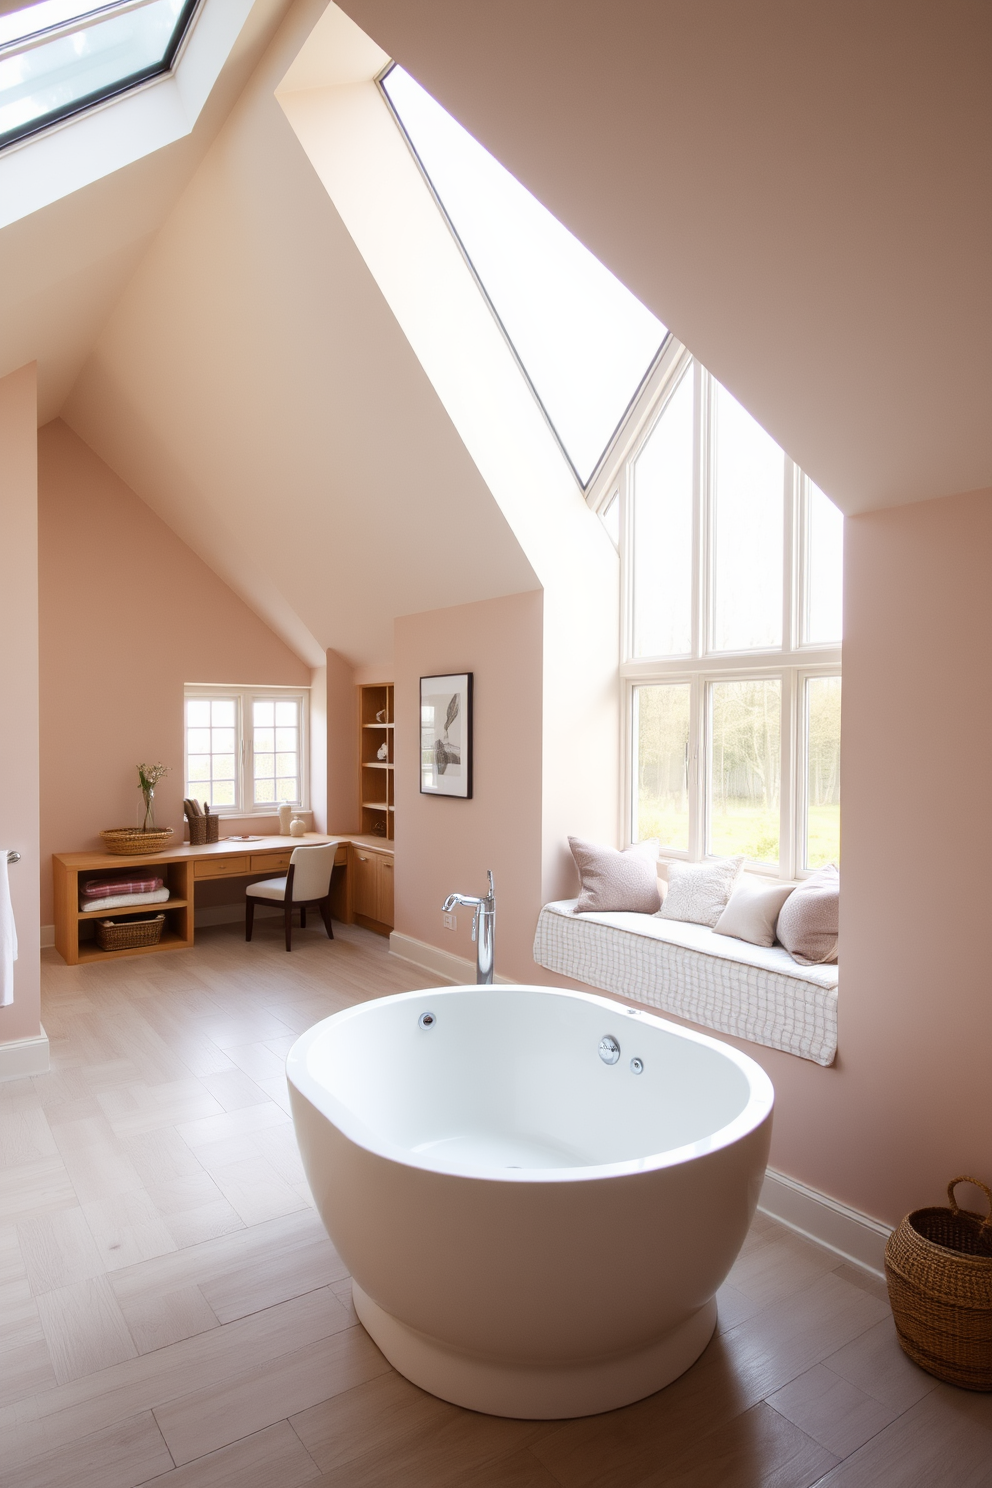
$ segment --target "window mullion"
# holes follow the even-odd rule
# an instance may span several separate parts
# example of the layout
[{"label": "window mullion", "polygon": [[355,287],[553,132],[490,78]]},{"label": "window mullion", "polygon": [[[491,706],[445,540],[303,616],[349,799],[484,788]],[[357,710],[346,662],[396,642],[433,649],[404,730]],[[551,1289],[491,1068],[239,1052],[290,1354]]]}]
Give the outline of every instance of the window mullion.
[{"label": "window mullion", "polygon": [[798,799],[799,732],[797,712],[801,687],[797,685],[797,673],[791,667],[782,673],[781,742],[780,859],[779,870],[782,878],[794,879],[797,863],[797,836],[801,811]]},{"label": "window mullion", "polygon": [[240,776],[239,783],[240,807],[241,813],[247,813],[250,808],[250,794],[248,785],[253,773],[253,742],[251,730],[251,714],[250,697],[246,692],[239,696]]},{"label": "window mullion", "polygon": [[691,678],[690,705],[690,794],[689,857],[691,861],[702,861],[705,849],[706,821],[705,814],[708,771],[707,760],[708,745],[705,713],[706,709],[706,681],[697,673]]},{"label": "window mullion", "polygon": [[710,450],[710,407],[708,374],[695,360],[692,369],[694,381],[694,453],[693,486],[694,536],[692,601],[693,607],[693,657],[706,655],[710,645],[711,573]]},{"label": "window mullion", "polygon": [[783,579],[783,651],[796,650],[800,640],[798,603],[803,589],[800,568],[800,544],[801,524],[799,513],[798,493],[801,481],[800,473],[792,460],[786,458],[784,462]]}]

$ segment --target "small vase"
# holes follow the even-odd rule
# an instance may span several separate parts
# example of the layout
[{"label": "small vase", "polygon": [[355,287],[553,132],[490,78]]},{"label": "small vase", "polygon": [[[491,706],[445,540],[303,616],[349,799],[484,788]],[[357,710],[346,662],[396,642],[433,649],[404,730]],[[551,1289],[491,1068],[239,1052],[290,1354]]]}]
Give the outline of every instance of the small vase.
[{"label": "small vase", "polygon": [[290,831],[290,825],[293,814],[293,809],[290,805],[283,803],[278,806],[279,829],[280,835],[289,835]]},{"label": "small vase", "polygon": [[144,818],[142,825],[142,830],[147,831],[153,831],[157,830],[155,821],[154,808],[154,787],[142,790],[145,805]]},{"label": "small vase", "polygon": [[294,816],[290,824],[289,833],[292,837],[296,838],[305,836],[306,830],[306,825],[303,817]]}]

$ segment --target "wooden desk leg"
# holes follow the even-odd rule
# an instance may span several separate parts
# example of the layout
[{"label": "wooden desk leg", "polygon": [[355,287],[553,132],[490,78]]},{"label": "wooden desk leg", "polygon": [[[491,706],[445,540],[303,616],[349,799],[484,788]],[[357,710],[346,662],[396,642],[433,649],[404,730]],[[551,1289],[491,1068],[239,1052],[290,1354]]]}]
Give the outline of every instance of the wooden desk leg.
[{"label": "wooden desk leg", "polygon": [[189,946],[194,945],[195,913],[195,891],[194,866],[192,860],[186,860],[182,865],[182,884],[181,897],[187,901],[184,942]]},{"label": "wooden desk leg", "polygon": [[76,912],[78,905],[78,873],[53,860],[54,915],[55,921],[55,947],[68,965],[77,965],[79,960],[78,923]]}]

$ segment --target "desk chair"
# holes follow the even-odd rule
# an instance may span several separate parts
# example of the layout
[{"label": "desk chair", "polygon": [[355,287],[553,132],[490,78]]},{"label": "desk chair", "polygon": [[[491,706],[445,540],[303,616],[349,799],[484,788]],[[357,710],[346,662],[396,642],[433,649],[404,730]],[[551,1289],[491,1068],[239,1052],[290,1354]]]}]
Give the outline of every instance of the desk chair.
[{"label": "desk chair", "polygon": [[255,902],[283,905],[284,911],[286,951],[291,951],[292,914],[295,907],[300,909],[301,929],[306,927],[306,907],[315,907],[319,910],[329,938],[333,938],[330,908],[330,888],[337,843],[297,847],[292,854],[288,871],[285,875],[250,884],[246,889],[246,941],[252,941]]}]

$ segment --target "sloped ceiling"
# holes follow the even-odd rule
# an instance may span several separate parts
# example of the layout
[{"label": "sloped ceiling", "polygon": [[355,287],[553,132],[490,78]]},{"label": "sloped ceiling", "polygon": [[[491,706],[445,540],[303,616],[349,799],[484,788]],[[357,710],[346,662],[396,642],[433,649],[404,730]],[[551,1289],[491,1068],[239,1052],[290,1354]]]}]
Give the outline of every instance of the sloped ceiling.
[{"label": "sloped ceiling", "polygon": [[340,0],[347,13],[454,114],[670,327],[848,513],[992,485],[992,9],[986,0],[844,0],[818,5],[785,0],[486,0]]},{"label": "sloped ceiling", "polygon": [[365,666],[391,665],[393,616],[537,588],[539,584],[272,95],[324,7],[298,3],[110,314],[62,413],[69,425],[301,655],[317,664],[328,647]]},{"label": "sloped ceiling", "polygon": [[[0,230],[0,377],[32,360],[38,362],[40,423],[57,415],[113,305],[207,150],[290,7],[291,0],[257,0],[191,135]],[[24,0],[4,5],[0,0],[0,11],[20,8]]]}]

